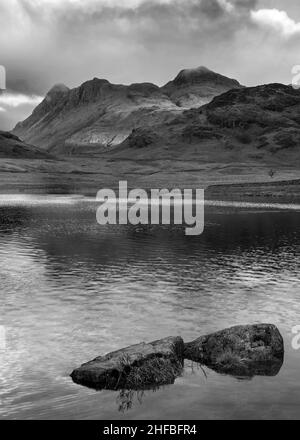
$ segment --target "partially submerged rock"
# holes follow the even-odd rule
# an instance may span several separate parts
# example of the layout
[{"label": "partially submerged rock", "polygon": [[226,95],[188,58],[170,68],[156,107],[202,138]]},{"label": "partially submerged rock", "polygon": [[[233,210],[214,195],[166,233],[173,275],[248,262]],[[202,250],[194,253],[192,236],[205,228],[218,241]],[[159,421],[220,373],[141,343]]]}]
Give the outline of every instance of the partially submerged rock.
[{"label": "partially submerged rock", "polygon": [[284,355],[284,345],[282,336],[276,326],[268,324],[256,324],[258,325],[238,326],[226,329],[213,334],[203,336],[190,343],[185,344],[185,351],[184,356],[188,359],[210,367],[219,373],[231,374],[237,376],[272,375],[276,375],[282,366]]},{"label": "partially submerged rock", "polygon": [[71,376],[74,382],[83,385],[97,389],[144,389],[174,383],[175,379],[181,374],[183,367],[184,343],[181,337],[171,337],[164,339],[148,343],[142,343],[125,348],[99,357],[94,360],[89,362],[74,370]]},{"label": "partially submerged rock", "polygon": [[149,343],[140,343],[99,357],[74,370],[71,376],[74,382],[83,385],[97,389],[126,390],[143,390],[173,383],[183,370],[184,359],[188,359],[206,366],[219,373],[242,377],[252,377],[256,375],[273,376],[277,375],[283,363],[284,355],[284,345],[282,336],[276,326],[269,324],[259,324],[253,325],[232,327],[209,335],[203,336],[185,345],[181,337],[171,337]]}]

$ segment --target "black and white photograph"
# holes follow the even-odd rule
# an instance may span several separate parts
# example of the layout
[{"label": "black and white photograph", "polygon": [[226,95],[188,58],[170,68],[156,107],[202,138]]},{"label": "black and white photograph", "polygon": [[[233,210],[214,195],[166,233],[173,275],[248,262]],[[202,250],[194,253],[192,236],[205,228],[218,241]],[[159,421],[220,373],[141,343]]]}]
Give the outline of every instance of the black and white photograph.
[{"label": "black and white photograph", "polygon": [[200,439],[199,423],[224,421],[297,421],[300,417],[300,0],[0,0],[0,421],[97,422],[97,438],[139,438],[140,434]]}]

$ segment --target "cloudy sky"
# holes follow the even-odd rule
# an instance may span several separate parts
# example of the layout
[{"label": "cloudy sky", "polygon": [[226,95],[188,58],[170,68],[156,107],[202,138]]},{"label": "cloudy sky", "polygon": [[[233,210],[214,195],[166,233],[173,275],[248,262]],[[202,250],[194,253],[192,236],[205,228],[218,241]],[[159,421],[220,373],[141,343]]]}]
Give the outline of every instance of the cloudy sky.
[{"label": "cloudy sky", "polygon": [[[6,92],[0,95],[0,129],[10,129],[18,121],[28,116],[45,93],[57,82],[73,87],[95,76],[117,83],[128,83],[145,81],[163,84],[174,77],[180,69],[202,65],[236,79],[247,86],[271,82],[292,83],[292,66],[300,65],[300,0],[0,0],[0,64],[6,68]],[[3,81],[0,68],[0,89]]]}]

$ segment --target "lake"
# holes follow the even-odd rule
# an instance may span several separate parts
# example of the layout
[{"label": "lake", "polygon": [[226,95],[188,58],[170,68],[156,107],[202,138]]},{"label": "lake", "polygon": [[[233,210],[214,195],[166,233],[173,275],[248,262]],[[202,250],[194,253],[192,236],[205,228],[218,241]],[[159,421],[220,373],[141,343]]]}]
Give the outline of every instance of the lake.
[{"label": "lake", "polygon": [[[206,208],[204,235],[187,237],[182,226],[99,226],[96,221],[96,206],[92,201],[71,197],[33,198],[0,199],[0,323],[3,339],[0,345],[0,418],[5,419],[235,419],[253,419],[300,418],[300,352],[292,348],[292,328],[300,323],[300,211],[292,210],[250,207],[210,206]],[[184,373],[174,384],[154,391],[130,392],[96,391],[74,384],[69,376],[74,368],[99,355],[142,341],[147,342],[178,334],[188,341],[205,334],[238,324],[253,324],[262,322],[277,324],[285,340],[285,358],[283,367],[277,376],[241,379],[216,373],[205,367],[205,373],[196,365],[186,361]]]}]

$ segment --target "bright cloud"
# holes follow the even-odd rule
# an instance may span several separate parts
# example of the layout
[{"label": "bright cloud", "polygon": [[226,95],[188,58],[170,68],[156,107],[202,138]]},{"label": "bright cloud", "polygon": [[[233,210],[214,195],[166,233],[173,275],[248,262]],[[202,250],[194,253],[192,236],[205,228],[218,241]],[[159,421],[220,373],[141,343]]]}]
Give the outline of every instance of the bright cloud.
[{"label": "bright cloud", "polygon": [[[34,95],[30,96],[24,94],[8,93],[4,92],[4,93],[0,95],[0,105],[2,106],[15,108],[24,105],[38,105],[43,99],[43,97],[38,96]],[[2,108],[2,111],[6,111],[1,106],[0,109]]]},{"label": "bright cloud", "polygon": [[260,26],[275,30],[285,37],[289,38],[296,35],[300,35],[300,22],[297,22],[288,16],[287,12],[282,10],[274,9],[262,9],[255,11],[251,11],[251,20]]}]

